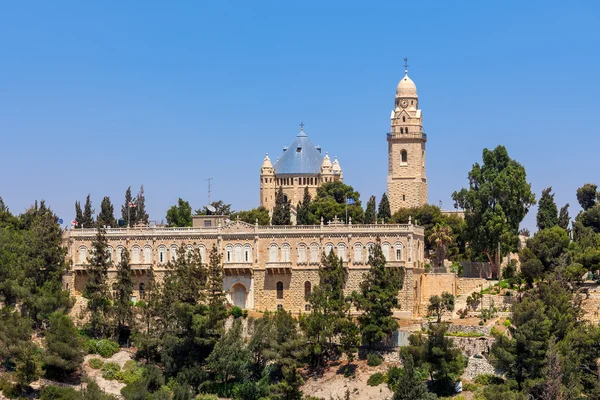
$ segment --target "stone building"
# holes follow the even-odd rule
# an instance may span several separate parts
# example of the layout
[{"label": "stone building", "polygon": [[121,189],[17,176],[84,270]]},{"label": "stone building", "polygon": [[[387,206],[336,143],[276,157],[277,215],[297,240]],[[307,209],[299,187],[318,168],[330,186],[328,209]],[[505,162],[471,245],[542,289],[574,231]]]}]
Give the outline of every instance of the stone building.
[{"label": "stone building", "polygon": [[335,181],[343,181],[343,173],[337,158],[332,162],[327,152],[323,157],[321,147],[313,145],[304,131],[302,123],[301,129],[293,142],[288,146],[284,147],[282,156],[276,160],[275,165],[273,165],[268,155],[265,156],[260,173],[260,205],[271,211],[275,206],[275,197],[278,190],[282,188],[285,200],[290,202],[292,214],[292,223],[296,222],[296,206],[303,198],[305,188],[307,187],[312,198],[316,196],[317,188],[324,183]]},{"label": "stone building", "polygon": [[422,121],[422,113],[419,107],[417,90],[415,84],[408,76],[408,69],[397,86],[395,100],[395,107],[391,114],[391,129],[387,135],[388,147],[388,166],[387,193],[392,214],[402,208],[417,207],[427,203],[426,154],[427,135],[423,132]]},{"label": "stone building", "polygon": [[[206,261],[213,245],[221,252],[225,276],[224,285],[228,301],[243,308],[261,311],[283,308],[296,312],[304,312],[309,310],[307,295],[319,281],[319,272],[322,252],[333,251],[344,260],[348,271],[346,294],[358,289],[363,275],[368,269],[368,250],[379,236],[389,269],[404,267],[406,272],[404,288],[399,292],[402,313],[408,317],[416,311],[414,300],[419,298],[418,280],[423,262],[423,228],[412,224],[400,225],[373,225],[345,224],[338,221],[312,226],[265,226],[253,225],[238,221],[215,220],[214,224],[188,228],[143,227],[107,229],[106,234],[109,245],[109,253],[114,266],[109,269],[110,286],[116,279],[116,265],[120,260],[121,249],[129,250],[134,282],[134,300],[143,299],[148,277],[148,270],[152,269],[156,278],[161,280],[167,272],[167,261],[177,256],[177,250],[181,247],[190,250],[198,248]],[[86,267],[92,242],[96,234],[95,229],[74,229],[64,233],[71,269],[64,278],[64,286],[76,296],[83,292],[87,276]]]}]

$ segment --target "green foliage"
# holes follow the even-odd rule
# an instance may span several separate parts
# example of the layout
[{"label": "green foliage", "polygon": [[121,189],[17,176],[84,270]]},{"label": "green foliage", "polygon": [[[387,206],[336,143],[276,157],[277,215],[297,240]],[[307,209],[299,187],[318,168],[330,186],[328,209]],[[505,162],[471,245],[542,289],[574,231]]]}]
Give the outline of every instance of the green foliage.
[{"label": "green foliage", "polygon": [[271,386],[271,391],[270,400],[302,400],[303,396],[302,392],[300,388],[304,382],[294,363],[287,363],[282,367],[283,379],[278,383]]},{"label": "green foliage", "polygon": [[468,307],[474,311],[476,311],[483,297],[483,294],[479,292],[473,292],[472,294],[467,297],[466,301],[467,307]]},{"label": "green foliage", "polygon": [[83,220],[83,214],[80,203],[81,202],[77,201],[75,203],[75,220],[77,223],[76,228],[80,228],[79,229],[83,228],[82,222]]},{"label": "green foliage", "polygon": [[91,368],[96,369],[100,369],[104,365],[104,361],[102,359],[98,358],[91,358],[88,363]]},{"label": "green foliage", "polygon": [[428,308],[428,312],[437,316],[437,323],[441,322],[442,317],[445,312],[450,312],[454,311],[455,304],[455,300],[453,295],[447,292],[443,292],[441,296],[435,295],[430,297],[429,302]]},{"label": "green foliage", "polygon": [[503,378],[493,374],[481,374],[477,376],[476,376],[474,380],[475,383],[481,385],[487,386],[488,385],[499,385],[504,383],[504,379]]},{"label": "green foliage", "polygon": [[429,236],[429,241],[435,250],[436,254],[436,262],[438,266],[442,266],[447,253],[448,247],[453,241],[454,237],[452,233],[452,229],[446,225],[436,224]]},{"label": "green foliage", "polygon": [[39,400],[80,400],[82,395],[74,389],[70,387],[64,387],[49,385],[51,386],[45,386],[40,389]]},{"label": "green foliage", "polygon": [[192,209],[189,203],[180,198],[179,197],[177,205],[172,206],[167,212],[166,217],[167,222],[170,227],[192,227]]},{"label": "green foliage", "polygon": [[377,386],[385,382],[386,380],[386,376],[379,372],[377,372],[373,374],[368,378],[367,383],[370,386]]},{"label": "green foliage", "polygon": [[560,209],[559,215],[557,223],[558,226],[567,231],[569,231],[570,218],[568,210],[569,206],[568,202],[567,204]]},{"label": "green foliage", "polygon": [[376,199],[374,195],[372,195],[367,203],[366,211],[365,212],[364,223],[367,224],[373,224],[376,222],[377,216],[376,203]]},{"label": "green foliage", "polygon": [[144,375],[144,368],[136,363],[134,360],[129,360],[125,362],[125,363],[123,368],[119,374],[117,375],[117,379],[122,382],[128,385],[134,383],[143,379]]},{"label": "green foliage", "polygon": [[[433,400],[438,397],[434,393],[429,393],[426,385],[416,368],[412,355],[406,355],[403,359],[403,367],[398,377],[394,379],[393,385],[395,386],[394,394],[391,400]],[[391,381],[389,377],[387,381]]]},{"label": "green foliage", "polygon": [[272,225],[291,225],[291,209],[289,201],[286,198],[283,192],[283,189],[280,185],[280,187],[276,194],[275,203],[275,207],[273,211],[271,222]]},{"label": "green foliage", "polygon": [[123,326],[126,324],[130,325],[132,320],[133,315],[131,302],[131,298],[133,291],[133,283],[129,252],[126,248],[121,251],[121,260],[117,266],[117,279],[113,290],[115,293],[115,297],[113,300],[113,311],[119,327]]},{"label": "green foliage", "polygon": [[367,354],[367,365],[372,367],[381,365],[383,361],[383,359],[377,353],[371,352]]},{"label": "green foliage", "polygon": [[311,197],[307,186],[304,190],[303,200],[298,204],[297,211],[297,225],[313,225],[319,223],[315,217],[311,212]]},{"label": "green foliage", "polygon": [[97,217],[96,223],[98,227],[110,227],[112,228],[117,226],[116,220],[114,216],[114,207],[111,202],[109,196],[105,196],[101,203],[101,210]]},{"label": "green foliage", "polygon": [[215,395],[211,394],[199,394],[196,398],[196,400],[219,400],[219,397]]},{"label": "green foliage", "polygon": [[241,308],[237,306],[233,306],[230,311],[231,314],[234,318],[238,318],[242,316],[242,310]]},{"label": "green foliage", "polygon": [[83,295],[88,299],[87,308],[90,313],[90,330],[94,336],[99,336],[105,333],[110,306],[108,287],[108,269],[112,264],[109,257],[108,250],[108,244],[103,227],[98,229],[96,238],[92,243],[92,248],[90,253],[89,262],[86,266],[88,278],[85,284]]},{"label": "green foliage", "polygon": [[[221,200],[211,202],[211,205],[215,208],[215,212],[210,212],[205,208],[196,210],[195,213],[198,215],[234,215],[235,213],[231,208],[231,204],[227,204]],[[254,223],[254,221],[251,222]]]},{"label": "green foliage", "polygon": [[257,382],[252,381],[248,381],[235,385],[233,391],[233,399],[238,400],[259,400],[267,398],[269,394],[269,386],[267,380],[267,376]]},{"label": "green foliage", "polygon": [[515,392],[509,385],[503,384],[505,385],[491,385],[484,388],[483,393],[484,400],[526,400],[526,396],[524,394]]},{"label": "green foliage", "polygon": [[89,193],[86,198],[86,201],[84,205],[84,208],[81,221],[79,221],[82,228],[94,228],[96,225],[93,217],[94,211],[92,208],[91,198]]},{"label": "green foliage", "polygon": [[[315,222],[320,221],[321,217],[325,223],[332,221],[336,216],[341,220],[346,222],[346,210],[353,223],[361,223],[364,219],[364,211],[361,205],[359,192],[355,191],[353,187],[345,184],[342,181],[326,182],[317,189],[317,195],[311,203],[310,212],[314,217]],[[349,205],[345,204],[347,199],[353,199],[355,204]]]},{"label": "green foliage", "polygon": [[385,223],[390,221],[392,216],[391,214],[391,210],[389,200],[386,193],[384,193],[381,199],[378,207],[378,211],[377,215],[378,219]]},{"label": "green foliage", "polygon": [[119,364],[114,362],[106,362],[102,367],[102,377],[108,380],[112,380],[117,379],[120,368]]},{"label": "green foliage", "polygon": [[60,312],[55,312],[50,317],[48,329],[46,331],[45,343],[46,351],[44,357],[44,368],[48,376],[56,378],[64,377],[78,369],[83,360],[83,346],[77,330],[68,316]]},{"label": "green foliage", "polygon": [[227,384],[233,378],[238,381],[243,381],[249,375],[250,357],[250,352],[247,347],[242,336],[242,327],[241,320],[236,319],[230,329],[217,342],[213,350],[206,361],[208,367],[222,383]]},{"label": "green foliage", "polygon": [[41,350],[31,341],[32,331],[32,319],[21,317],[18,312],[10,307],[5,307],[0,309],[0,358],[7,369],[16,371],[17,382],[20,387],[25,387],[40,376],[41,372],[40,364]]},{"label": "green foliage", "polygon": [[120,350],[119,344],[114,341],[106,339],[102,339],[97,341],[96,342],[95,350],[93,354],[98,354],[104,358],[110,358]]},{"label": "green foliage", "polygon": [[493,150],[483,149],[483,166],[475,163],[468,176],[469,180],[469,188],[464,188],[458,192],[454,192],[452,196],[456,207],[465,210],[465,221],[467,226],[465,236],[475,254],[485,255],[492,265],[495,277],[499,275],[499,263],[498,245],[500,242],[500,253],[505,255],[517,249],[519,226],[529,209],[535,202],[535,197],[531,190],[531,186],[526,180],[526,175],[524,167],[510,158],[505,147],[499,146]]},{"label": "green foliage", "polygon": [[261,226],[270,225],[270,218],[269,211],[265,208],[261,206],[250,210],[244,211],[240,211],[236,213],[231,215],[232,220],[238,219],[244,222],[254,225],[258,219],[258,224]]},{"label": "green foliage", "polygon": [[538,205],[537,222],[537,226],[539,230],[551,228],[557,225],[558,221],[558,209],[554,200],[554,194],[550,192],[552,191],[552,186],[543,190]]},{"label": "green foliage", "polygon": [[137,196],[136,207],[136,223],[141,223],[145,225],[149,224],[149,216],[145,208],[145,201],[144,188],[142,184]]},{"label": "green foliage", "polygon": [[585,212],[590,209],[596,205],[598,200],[598,196],[597,185],[588,183],[586,184],[579,188],[578,187],[576,195],[579,203]]}]

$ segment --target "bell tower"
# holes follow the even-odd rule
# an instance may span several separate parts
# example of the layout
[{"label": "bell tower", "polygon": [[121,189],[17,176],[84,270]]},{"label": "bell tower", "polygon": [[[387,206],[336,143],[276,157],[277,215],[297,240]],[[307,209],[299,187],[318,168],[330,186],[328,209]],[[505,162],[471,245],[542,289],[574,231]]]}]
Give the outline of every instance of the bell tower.
[{"label": "bell tower", "polygon": [[415,84],[408,76],[408,66],[405,59],[405,75],[400,81],[397,87],[395,99],[395,107],[391,114],[391,129],[387,135],[388,149],[388,165],[387,192],[392,213],[402,208],[418,207],[427,203],[426,157],[426,145],[427,137],[422,128],[422,113],[418,106],[418,97]]}]

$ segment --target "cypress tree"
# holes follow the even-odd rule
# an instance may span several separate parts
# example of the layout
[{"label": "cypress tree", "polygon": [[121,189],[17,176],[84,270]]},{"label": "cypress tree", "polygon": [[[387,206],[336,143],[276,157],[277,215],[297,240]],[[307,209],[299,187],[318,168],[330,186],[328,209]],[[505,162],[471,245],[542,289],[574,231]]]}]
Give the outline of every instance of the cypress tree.
[{"label": "cypress tree", "polygon": [[538,204],[537,223],[538,229],[541,230],[552,227],[557,225],[558,219],[558,210],[554,200],[554,195],[555,194],[551,193],[552,187],[548,187],[542,191],[542,194]]},{"label": "cypress tree", "polygon": [[106,323],[106,315],[109,308],[108,281],[108,270],[111,263],[108,252],[108,244],[103,227],[98,229],[96,238],[92,243],[92,248],[90,254],[89,262],[86,266],[88,277],[85,286],[83,295],[88,299],[87,309],[91,312],[90,324],[93,335],[98,336],[103,333],[103,327]]},{"label": "cypress tree", "polygon": [[272,225],[291,225],[291,211],[289,202],[286,201],[283,191],[282,187],[280,187],[276,195],[275,207],[273,211],[272,220]]},{"label": "cypress tree", "polygon": [[569,206],[568,202],[567,204],[560,209],[557,225],[562,228],[568,231],[570,229],[568,229],[570,222],[570,218],[568,210]]},{"label": "cypress tree", "polygon": [[82,228],[83,214],[80,203],[81,202],[77,201],[75,203],[75,220],[77,223],[76,228]]},{"label": "cypress tree", "polygon": [[126,191],[125,198],[125,202],[122,208],[122,219],[125,220],[125,226],[134,226],[137,221],[137,207],[129,207],[129,204],[132,202],[133,198],[131,194],[131,186]]},{"label": "cypress tree", "polygon": [[224,326],[224,322],[227,317],[227,310],[225,306],[226,297],[223,288],[223,267],[221,261],[222,257],[215,244],[213,245],[209,257],[209,264],[207,284],[207,297],[209,309],[209,325],[211,328],[212,334],[219,336]]},{"label": "cypress tree", "polygon": [[116,221],[114,215],[114,208],[108,196],[105,196],[101,203],[101,209],[99,214],[98,214],[96,222],[98,227],[112,227],[110,228],[116,227]]},{"label": "cypress tree", "polygon": [[114,301],[114,305],[115,315],[117,319],[118,326],[121,327],[131,322],[132,313],[131,300],[131,296],[133,292],[133,282],[131,272],[130,257],[127,249],[123,249],[121,253],[121,261],[117,266],[117,272],[116,291]]},{"label": "cypress tree", "polygon": [[386,193],[384,193],[379,204],[378,211],[378,218],[381,219],[384,223],[388,222],[391,218],[391,210],[388,198]]},{"label": "cypress tree", "polygon": [[376,213],[376,198],[373,194],[369,199],[365,213],[365,219],[364,223],[367,224],[374,224],[376,221],[377,216]]},{"label": "cypress tree", "polygon": [[86,198],[86,203],[85,201],[83,212],[81,224],[83,228],[91,228],[95,227],[95,224],[93,216],[94,212],[91,201],[90,194],[88,194]]},{"label": "cypress tree", "polygon": [[308,187],[305,187],[303,199],[298,205],[297,222],[298,225],[307,225],[311,224],[310,211],[310,207],[311,197],[309,192]]},{"label": "cypress tree", "polygon": [[137,197],[136,218],[136,223],[142,223],[146,225],[148,224],[149,220],[149,216],[145,209],[145,202],[144,189],[143,185],[141,185],[140,190]]}]

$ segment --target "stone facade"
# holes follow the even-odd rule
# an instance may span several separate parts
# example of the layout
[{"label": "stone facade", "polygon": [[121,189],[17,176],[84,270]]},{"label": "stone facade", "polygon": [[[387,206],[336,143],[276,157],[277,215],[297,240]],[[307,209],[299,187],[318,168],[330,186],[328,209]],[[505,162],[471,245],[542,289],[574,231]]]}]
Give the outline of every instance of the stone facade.
[{"label": "stone facade", "polygon": [[[419,266],[423,265],[423,228],[415,225],[365,225],[334,223],[310,226],[259,226],[236,221],[209,227],[179,228],[148,227],[106,229],[106,235],[113,264],[119,263],[121,248],[129,249],[134,279],[134,300],[143,299],[149,271],[151,267],[157,280],[161,280],[167,272],[167,262],[177,255],[177,250],[182,246],[186,249],[199,249],[205,261],[213,245],[223,254],[224,286],[229,303],[248,309],[263,311],[281,308],[295,312],[309,311],[306,296],[319,281],[319,271],[322,252],[334,251],[345,260],[348,270],[348,279],[345,290],[348,294],[358,289],[364,273],[368,271],[368,249],[379,237],[390,268],[405,267],[405,284],[399,295],[403,311],[411,315],[415,312],[418,279],[422,271]],[[83,292],[87,276],[86,267],[92,242],[96,234],[95,229],[76,229],[65,232],[64,240],[69,252],[67,256],[72,267],[63,280],[66,289],[77,295]],[[109,269],[109,285],[116,279],[116,268]]]},{"label": "stone facade", "polygon": [[427,204],[426,153],[427,135],[423,132],[422,121],[422,113],[418,106],[418,97],[415,84],[408,76],[408,70],[406,74],[397,87],[395,102],[395,107],[391,114],[391,129],[387,135],[388,147],[388,167],[387,192],[392,213],[402,208],[417,207]]}]

